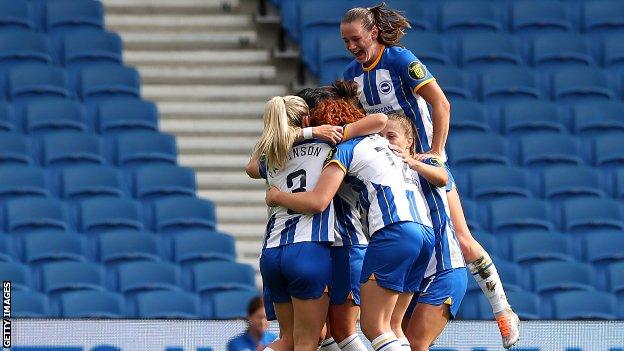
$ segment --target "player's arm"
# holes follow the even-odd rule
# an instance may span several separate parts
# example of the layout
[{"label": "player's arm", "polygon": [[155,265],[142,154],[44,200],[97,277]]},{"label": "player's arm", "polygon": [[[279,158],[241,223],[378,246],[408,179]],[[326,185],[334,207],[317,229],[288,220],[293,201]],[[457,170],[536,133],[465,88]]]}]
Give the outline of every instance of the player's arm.
[{"label": "player's arm", "polygon": [[385,128],[388,118],[385,114],[381,113],[376,113],[370,115],[355,122],[346,125],[343,130],[343,140],[351,139],[356,137],[379,133],[381,131]]},{"label": "player's arm", "polygon": [[[339,126],[327,125],[321,125],[323,126],[309,127],[305,128],[299,129],[297,134],[296,141],[300,141],[308,139],[318,139],[330,142],[334,144],[334,145],[340,142],[343,138],[343,127]],[[311,133],[306,136],[306,130],[310,129]]]},{"label": "player's arm", "polygon": [[433,135],[433,139],[429,153],[434,154],[439,156],[443,153],[448,136],[450,120],[450,104],[437,82],[434,80],[424,85],[418,90],[418,94],[432,107]]},{"label": "player's arm", "polygon": [[299,213],[313,214],[322,212],[328,207],[339,188],[345,176],[345,172],[336,162],[330,162],[323,170],[315,188],[309,191],[294,193],[282,192],[272,186],[267,192],[265,200],[268,206],[281,206]]},{"label": "player's arm", "polygon": [[253,178],[254,179],[259,179],[263,178],[261,172],[260,168],[261,168],[259,159],[258,158],[255,152],[254,152],[251,157],[246,167],[245,166],[245,171],[249,177]]},{"label": "player's arm", "polygon": [[430,183],[437,187],[447,186],[448,180],[448,173],[446,169],[443,165],[437,158],[433,158],[428,155],[422,155],[415,158],[410,155],[405,151],[391,144],[390,148],[407,163],[409,167],[423,177]]}]

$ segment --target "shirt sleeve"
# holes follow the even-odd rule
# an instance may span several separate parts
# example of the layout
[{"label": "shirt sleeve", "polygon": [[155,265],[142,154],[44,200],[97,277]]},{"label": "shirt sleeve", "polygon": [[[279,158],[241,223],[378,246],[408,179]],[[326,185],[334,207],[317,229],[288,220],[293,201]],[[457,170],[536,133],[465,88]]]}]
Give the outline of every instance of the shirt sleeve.
[{"label": "shirt sleeve", "polygon": [[326,166],[332,163],[337,164],[346,174],[353,159],[353,152],[355,144],[351,141],[354,139],[341,143],[332,149],[328,155],[327,159]]},{"label": "shirt sleeve", "polygon": [[267,180],[267,168],[266,161],[263,156],[259,161],[258,163],[259,167],[259,173],[262,178],[266,180]]},{"label": "shirt sleeve", "polygon": [[412,91],[415,93],[423,86],[435,79],[424,64],[409,50],[403,50],[398,53],[395,64],[395,68],[405,84],[408,84]]},{"label": "shirt sleeve", "polygon": [[444,162],[440,159],[436,157],[431,157],[429,158],[425,159],[424,158],[423,163],[433,166],[438,167],[444,167]]}]

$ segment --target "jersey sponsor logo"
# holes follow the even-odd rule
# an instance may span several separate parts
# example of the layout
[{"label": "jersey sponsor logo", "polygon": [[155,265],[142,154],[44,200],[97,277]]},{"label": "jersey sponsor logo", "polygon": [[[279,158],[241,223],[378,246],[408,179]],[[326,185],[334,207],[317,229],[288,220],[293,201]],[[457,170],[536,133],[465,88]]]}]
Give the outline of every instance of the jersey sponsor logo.
[{"label": "jersey sponsor logo", "polygon": [[328,164],[333,158],[336,152],[337,148],[335,147],[333,147],[328,153],[326,158],[324,162],[324,165]]},{"label": "jersey sponsor logo", "polygon": [[415,80],[420,80],[425,78],[426,76],[426,72],[424,67],[421,63],[417,61],[413,61],[408,67],[408,72],[410,77]]},{"label": "jersey sponsor logo", "polygon": [[380,92],[384,95],[387,95],[391,93],[393,89],[392,83],[388,81],[384,81],[380,83],[378,87]]}]

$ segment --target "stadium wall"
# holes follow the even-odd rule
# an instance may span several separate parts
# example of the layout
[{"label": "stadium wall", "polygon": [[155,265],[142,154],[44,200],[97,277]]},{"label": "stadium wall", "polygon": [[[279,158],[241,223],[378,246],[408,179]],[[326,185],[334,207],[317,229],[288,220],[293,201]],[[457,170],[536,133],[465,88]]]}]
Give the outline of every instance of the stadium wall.
[{"label": "stadium wall", "polygon": [[[99,320],[11,319],[11,351],[130,351],[224,351],[228,340],[245,330],[245,323],[241,321],[162,320]],[[624,321],[593,322],[561,321],[536,321],[534,322],[523,322],[520,343],[514,350],[522,351],[624,351]],[[471,321],[452,321],[431,350],[446,351],[482,351],[501,350],[500,338],[495,322]],[[275,322],[270,329],[277,331]]]}]

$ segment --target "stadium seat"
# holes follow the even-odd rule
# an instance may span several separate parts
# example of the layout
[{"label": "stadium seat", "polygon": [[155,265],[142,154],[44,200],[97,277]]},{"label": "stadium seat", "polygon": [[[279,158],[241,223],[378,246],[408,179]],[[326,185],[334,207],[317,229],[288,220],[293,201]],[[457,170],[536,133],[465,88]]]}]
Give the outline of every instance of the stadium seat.
[{"label": "stadium seat", "polygon": [[489,210],[490,222],[489,227],[492,232],[517,232],[523,230],[529,230],[542,229],[550,231],[554,230],[554,226],[550,220],[549,209],[546,203],[543,200],[520,198],[503,199],[493,200],[489,205]]},{"label": "stadium seat", "polygon": [[[14,109],[7,103],[0,100],[0,132],[15,132],[18,128],[18,123],[15,118]],[[4,99],[5,91],[4,93],[3,77],[0,76],[0,99]]]},{"label": "stadium seat", "polygon": [[404,46],[409,50],[413,52],[416,57],[426,65],[444,66],[452,64],[451,56],[446,47],[445,48],[444,37],[438,34],[429,32],[420,32],[410,31],[402,40]]},{"label": "stadium seat", "polygon": [[600,177],[600,173],[596,170],[586,167],[564,165],[550,168],[545,170],[542,175],[542,188],[541,195],[548,200],[564,200],[572,198],[587,197],[606,197]]},{"label": "stadium seat", "polygon": [[117,286],[120,291],[126,294],[131,294],[147,290],[180,290],[181,282],[181,273],[179,267],[170,263],[150,261],[125,262],[117,267]]},{"label": "stadium seat", "polygon": [[43,155],[42,162],[45,166],[52,167],[61,167],[83,165],[100,165],[106,163],[103,153],[103,147],[102,140],[94,134],[77,132],[63,132],[44,136],[42,142],[42,151]]},{"label": "stadium seat", "polygon": [[99,238],[98,253],[99,261],[109,266],[132,261],[160,261],[158,238],[152,234],[145,232],[138,232],[127,230],[101,234]]},{"label": "stadium seat", "polygon": [[194,291],[201,293],[206,293],[211,294],[217,291],[224,290],[239,290],[256,291],[255,284],[254,271],[251,266],[245,264],[223,261],[221,262],[207,262],[198,264],[193,267],[193,283]]},{"label": "stadium seat", "polygon": [[79,204],[79,227],[81,231],[90,232],[98,232],[114,230],[142,230],[144,226],[141,219],[142,213],[140,204],[136,201],[125,198],[95,198],[93,199],[86,199]]},{"label": "stadium seat", "polygon": [[571,199],[564,202],[562,208],[562,213],[563,227],[566,231],[575,232],[610,230],[624,230],[624,217],[620,203],[611,199],[593,199],[589,201],[585,199]]},{"label": "stadium seat", "polygon": [[602,69],[595,67],[576,67],[572,68],[564,68],[553,73],[552,98],[560,102],[576,102],[588,100],[612,100],[616,97],[614,92],[610,87],[606,73]]},{"label": "stadium seat", "polygon": [[532,264],[537,262],[556,261],[573,261],[572,250],[571,244],[566,236],[556,233],[546,233],[537,231],[535,232],[517,233],[509,237],[510,247],[510,257],[514,262],[525,265]]},{"label": "stadium seat", "polygon": [[67,76],[65,72],[62,68],[53,66],[33,65],[23,65],[11,68],[8,72],[8,97],[15,102],[28,102],[36,99],[49,98],[71,98],[73,94],[70,90]]},{"label": "stadium seat", "polygon": [[624,31],[624,4],[617,0],[600,0],[596,1],[590,1],[584,2],[582,16],[583,30],[588,33],[612,33],[616,31],[620,32]]},{"label": "stadium seat", "polygon": [[65,66],[71,69],[75,69],[95,64],[109,64],[120,65],[123,63],[122,52],[122,42],[120,36],[115,33],[107,32],[95,32],[91,30],[85,30],[81,31],[73,31],[64,36],[63,41],[63,56],[62,61]]},{"label": "stadium seat", "polygon": [[474,1],[469,3],[462,1],[450,1],[441,3],[440,26],[441,31],[447,33],[459,33],[463,34],[478,31],[491,31],[495,32],[502,31],[503,27],[498,14],[498,10],[493,3],[486,1]]},{"label": "stadium seat", "polygon": [[[422,2],[407,0],[390,0],[385,2],[389,7],[402,11],[404,15],[410,23],[412,33],[416,31],[425,32],[434,31],[435,27],[433,24],[436,16],[431,12],[431,7],[423,6]],[[351,3],[362,7],[362,1],[356,0]],[[379,4],[375,1],[371,1],[372,6]]]},{"label": "stadium seat", "polygon": [[24,261],[30,265],[38,265],[50,262],[59,261],[86,261],[85,249],[85,245],[80,236],[56,230],[49,230],[28,235],[24,237],[23,241]]},{"label": "stadium seat", "polygon": [[55,0],[45,2],[45,15],[46,21],[45,28],[48,33],[62,33],[79,29],[91,29],[100,30],[104,28],[104,9],[101,1],[91,0]]},{"label": "stadium seat", "polygon": [[623,71],[624,65],[624,33],[617,33],[619,34],[610,35],[605,37],[602,44],[602,49],[601,53],[602,57],[602,62],[603,66],[607,69],[614,70]]},{"label": "stadium seat", "polygon": [[432,69],[429,67],[433,76],[444,91],[447,97],[452,100],[462,100],[460,99],[468,100],[472,98],[471,90],[468,83],[468,79],[463,71],[453,66],[445,66],[443,67],[439,67]]},{"label": "stadium seat", "polygon": [[176,164],[177,160],[177,149],[175,137],[169,134],[149,132],[122,133],[116,137],[116,155],[115,159],[117,165],[126,167],[150,164]]},{"label": "stadium seat", "polygon": [[545,71],[557,70],[566,67],[573,68],[581,66],[590,66],[595,64],[593,57],[590,55],[589,44],[585,36],[580,34],[566,33],[553,33],[551,34],[545,34],[538,36],[533,40],[532,47],[532,65]]},{"label": "stadium seat", "polygon": [[10,262],[16,260],[18,260],[17,255],[14,254],[14,242],[10,236],[6,235],[2,235],[0,238],[0,262],[4,261],[5,262]]},{"label": "stadium seat", "polygon": [[502,257],[501,252],[497,238],[497,237],[489,233],[481,231],[474,231],[471,233],[473,237],[485,250],[487,252],[491,255],[496,255],[494,256]]},{"label": "stadium seat", "polygon": [[576,134],[589,135],[606,134],[616,132],[624,132],[624,103],[611,101],[589,101],[576,104],[573,108],[573,113],[572,122],[573,130]]},{"label": "stadium seat", "polygon": [[149,291],[138,294],[136,298],[137,302],[137,310],[136,317],[143,318],[190,319],[194,319],[199,318],[200,312],[200,307],[199,298],[194,294],[181,291]]},{"label": "stadium seat", "polygon": [[560,113],[556,104],[550,102],[539,100],[541,101],[533,101],[529,104],[525,102],[511,102],[506,104],[502,107],[501,120],[501,129],[504,134],[511,135],[522,135],[540,133],[565,133],[566,130]]},{"label": "stadium seat", "polygon": [[154,227],[157,232],[173,232],[181,230],[196,229],[201,229],[214,230],[216,227],[216,217],[214,204],[211,200],[186,197],[170,197],[157,200],[154,203]]},{"label": "stadium seat", "polygon": [[139,100],[125,100],[123,101],[104,101],[98,105],[98,119],[97,124],[99,133],[114,133],[132,131],[158,131],[158,111],[155,103],[149,101]]},{"label": "stadium seat", "polygon": [[544,262],[534,264],[531,268],[532,284],[533,290],[541,295],[560,291],[575,290],[594,291],[594,280],[595,274],[593,268],[587,264],[574,262]]},{"label": "stadium seat", "polygon": [[197,189],[195,175],[194,171],[189,168],[170,165],[151,165],[138,168],[133,173],[133,195],[138,199],[145,200],[173,196],[194,196]]},{"label": "stadium seat", "polygon": [[28,291],[32,287],[31,278],[31,274],[29,271],[28,266],[15,262],[0,262],[0,279],[3,281],[11,281],[12,285],[12,290],[17,291]]},{"label": "stadium seat", "polygon": [[4,165],[0,167],[0,199],[4,200],[25,197],[48,197],[52,195],[48,189],[45,173],[43,169],[34,166],[18,165]]},{"label": "stadium seat", "polygon": [[31,149],[29,141],[21,134],[0,132],[0,166],[22,166],[34,164],[34,160],[31,154]]},{"label": "stadium seat", "polygon": [[522,197],[526,198],[533,197],[529,188],[529,178],[528,174],[519,168],[502,165],[489,165],[474,167],[469,171],[470,187],[470,195],[477,201],[484,201],[502,198]]},{"label": "stadium seat", "polygon": [[620,296],[624,296],[624,262],[618,262],[610,265],[607,269],[608,291],[609,291]]},{"label": "stadium seat", "polygon": [[[43,34],[32,31],[23,30],[15,31],[10,29],[5,31],[0,31],[0,69],[3,73],[5,69],[21,65],[31,64],[34,65],[48,65],[52,63],[52,58],[49,45],[47,39]],[[4,13],[0,12],[0,22]]]},{"label": "stadium seat", "polygon": [[235,243],[234,238],[230,235],[222,233],[198,230],[179,233],[173,237],[173,260],[179,264],[191,264],[206,261],[235,261],[236,255]]},{"label": "stadium seat", "polygon": [[506,140],[497,135],[484,135],[479,133],[460,135],[454,138],[449,139],[447,149],[450,163],[457,167],[494,164],[504,165],[508,165],[510,162],[507,156],[508,152],[508,146]]},{"label": "stadium seat", "polygon": [[468,226],[471,231],[478,230],[482,227],[479,222],[478,208],[475,202],[471,200],[466,198],[461,198],[461,202],[464,213]]},{"label": "stadium seat", "polygon": [[506,293],[508,301],[513,307],[514,311],[518,316],[522,320],[536,320],[541,319],[541,313],[542,311],[539,296],[530,292],[524,291],[507,291]]},{"label": "stadium seat", "polygon": [[[521,66],[523,62],[513,37],[507,34],[493,33],[482,33],[478,34],[466,35],[461,39],[460,60],[462,67],[469,69],[489,68],[495,66]],[[478,8],[472,3],[466,3],[469,7]]]},{"label": "stadium seat", "polygon": [[568,32],[574,30],[571,21],[567,14],[563,3],[556,1],[548,1],[540,0],[538,1],[518,1],[512,3],[511,26],[511,31],[515,34],[538,34],[556,32]]},{"label": "stadium seat", "polygon": [[60,196],[65,199],[76,200],[87,198],[100,197],[121,197],[125,196],[123,180],[117,169],[108,166],[87,165],[83,166],[78,166],[62,170],[60,178]]},{"label": "stadium seat", "polygon": [[345,45],[342,39],[335,33],[328,33],[319,39],[319,58],[320,72],[319,83],[322,85],[328,85],[338,79],[343,79],[343,74],[347,66],[353,59],[352,55],[345,49]]},{"label": "stadium seat", "polygon": [[617,199],[624,199],[624,170],[617,170],[615,173],[615,178],[613,184],[613,196]]},{"label": "stadium seat", "polygon": [[624,134],[620,134],[606,135],[602,135],[595,138],[592,157],[593,159],[594,165],[606,168],[614,168],[624,166],[624,143],[621,142]]},{"label": "stadium seat", "polygon": [[537,74],[531,69],[524,67],[495,67],[490,69],[486,69],[481,76],[481,97],[483,101],[490,103],[501,103],[513,101],[538,100],[542,97],[542,93],[539,88]]},{"label": "stadium seat", "polygon": [[453,118],[451,118],[450,126],[455,136],[461,133],[485,132],[484,133],[490,132],[490,125],[487,119],[484,107],[479,103],[472,101],[457,100],[451,102],[453,113]]},{"label": "stadium seat", "polygon": [[612,320],[616,319],[616,301],[614,296],[610,293],[591,291],[568,291],[555,294],[552,301],[553,311],[553,318],[560,320]]},{"label": "stadium seat", "polygon": [[65,230],[69,229],[69,225],[67,211],[64,204],[56,199],[40,198],[24,198],[7,201],[5,206],[6,224],[6,229],[11,232],[38,229],[56,229]]},{"label": "stadium seat", "polygon": [[67,261],[65,262],[55,262],[46,264],[42,268],[42,290],[48,294],[55,293],[60,293],[69,290],[105,290],[105,276],[103,268],[97,264],[89,262],[79,262]]},{"label": "stadium seat", "polygon": [[80,72],[80,96],[83,101],[103,101],[114,98],[140,98],[140,87],[141,83],[138,71],[130,67],[110,65],[93,65],[83,68]]},{"label": "stadium seat", "polygon": [[215,293],[212,297],[214,305],[213,310],[215,319],[242,319],[247,317],[247,307],[252,299],[259,295],[259,291],[224,291]]},{"label": "stadium seat", "polygon": [[32,12],[27,1],[2,0],[0,3],[0,28],[13,30],[14,29],[25,29],[30,30],[35,29],[35,24]]},{"label": "stadium seat", "polygon": [[30,134],[37,133],[68,131],[86,132],[88,128],[84,109],[82,105],[74,101],[68,100],[44,100],[30,102],[25,108],[25,131]]},{"label": "stadium seat", "polygon": [[116,293],[105,291],[96,291],[92,290],[80,291],[66,292],[59,297],[60,313],[60,317],[65,318],[117,318],[125,316],[125,302],[122,296]]},{"label": "stadium seat", "polygon": [[46,295],[35,291],[27,291],[18,290],[12,291],[11,298],[12,298],[11,305],[11,317],[16,318],[44,318],[50,316],[49,300]]},{"label": "stadium seat", "polygon": [[540,168],[545,168],[553,166],[568,165],[573,165],[578,166],[583,164],[583,159],[579,156],[581,152],[579,141],[573,137],[566,135],[558,135],[550,134],[535,134],[523,136],[520,141],[519,156],[519,163],[524,166],[530,166]]},{"label": "stadium seat", "polygon": [[[467,294],[462,301],[462,303],[458,312],[458,318],[462,320],[478,320],[482,319],[481,312],[479,306],[480,305],[479,300],[481,298],[480,294],[476,293],[474,294]],[[473,278],[468,277],[469,281]]]},{"label": "stadium seat", "polygon": [[624,261],[624,235],[618,231],[608,231],[610,232],[592,233],[585,236],[583,242],[583,255],[585,260],[595,265],[595,266],[608,264],[619,261]]}]

